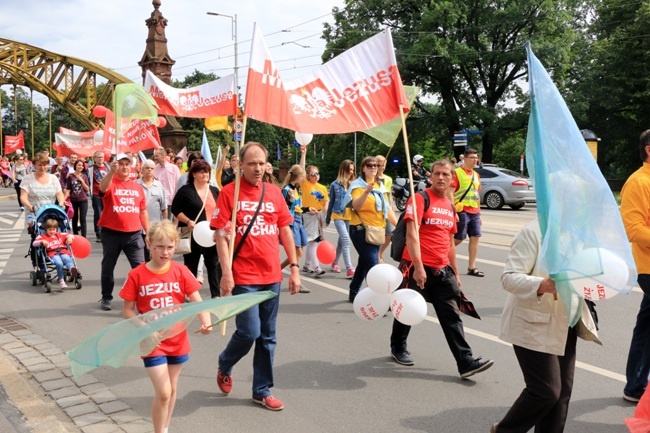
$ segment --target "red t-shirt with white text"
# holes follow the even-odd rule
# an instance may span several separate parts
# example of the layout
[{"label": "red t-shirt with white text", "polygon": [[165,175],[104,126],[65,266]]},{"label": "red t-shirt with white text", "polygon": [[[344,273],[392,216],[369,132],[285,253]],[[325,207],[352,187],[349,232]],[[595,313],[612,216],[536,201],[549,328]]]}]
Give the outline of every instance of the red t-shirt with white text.
[{"label": "red t-shirt with white text", "polygon": [[46,233],[41,233],[36,237],[35,242],[42,242],[44,240],[48,242],[46,249],[49,258],[51,258],[58,254],[65,254],[70,256],[72,255],[67,248],[67,243],[66,243],[68,236],[73,236],[66,233],[58,232],[51,236]]},{"label": "red t-shirt with white text", "polygon": [[[202,286],[186,267],[174,261],[170,261],[170,267],[165,273],[156,273],[148,269],[144,263],[129,272],[127,279],[119,294],[122,299],[135,302],[138,313],[144,313],[161,308],[184,304],[186,295],[190,295],[198,290]],[[164,356],[178,356],[188,354],[190,350],[189,341],[186,330],[175,336],[164,340],[147,357],[166,355]]]},{"label": "red t-shirt with white text", "polygon": [[[440,197],[434,193],[429,189],[426,190],[430,201],[429,208],[424,213],[424,199],[419,193],[415,195],[418,216],[418,220],[421,224],[419,232],[420,244],[421,258],[424,265],[429,267],[442,268],[449,264],[450,235],[457,233],[455,216],[451,201],[446,197]],[[413,215],[412,198],[407,203],[404,217],[404,221],[414,221]],[[403,259],[411,260],[408,250],[408,248],[404,248]]]},{"label": "red t-shirt with white text", "polygon": [[146,197],[141,186],[132,180],[122,181],[114,176],[110,185],[104,194],[103,199],[104,208],[101,215],[98,226],[121,232],[136,232],[142,230],[142,225],[140,219],[141,210],[147,210]]},{"label": "red t-shirt with white text", "polygon": [[[276,283],[282,281],[279,256],[279,229],[293,223],[293,219],[284,200],[281,190],[277,186],[267,183],[265,187],[264,201],[254,224],[243,245],[234,261],[233,268],[233,274],[236,285],[259,285]],[[242,178],[238,200],[238,208],[236,220],[236,230],[235,249],[239,243],[251,220],[258,206],[262,190],[262,182],[254,186]],[[231,219],[233,208],[235,183],[233,182],[225,186],[219,195],[216,208],[213,214],[210,225],[214,229],[223,229]]]}]

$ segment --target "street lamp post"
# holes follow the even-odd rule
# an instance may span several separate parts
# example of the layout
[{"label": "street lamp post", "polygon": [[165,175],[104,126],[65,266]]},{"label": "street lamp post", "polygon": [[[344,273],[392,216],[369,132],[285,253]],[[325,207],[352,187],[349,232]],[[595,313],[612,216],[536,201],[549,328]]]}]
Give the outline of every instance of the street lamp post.
[{"label": "street lamp post", "polygon": [[[237,14],[234,14],[234,16],[213,12],[207,12],[207,15],[218,16],[226,17],[230,19],[232,23],[232,39],[234,42],[234,81],[235,89],[237,100],[237,104],[239,107],[239,99],[238,76],[238,41],[237,32]],[[235,117],[236,119],[236,112]]]}]

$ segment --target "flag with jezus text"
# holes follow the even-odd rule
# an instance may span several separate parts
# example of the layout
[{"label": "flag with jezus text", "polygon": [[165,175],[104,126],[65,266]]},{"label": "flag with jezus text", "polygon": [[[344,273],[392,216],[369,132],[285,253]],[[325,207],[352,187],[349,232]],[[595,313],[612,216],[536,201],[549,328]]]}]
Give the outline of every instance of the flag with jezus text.
[{"label": "flag with jezus text", "polygon": [[385,30],[346,51],[328,62],[290,82],[283,82],[270,54],[259,27],[255,25],[253,35],[246,93],[245,115],[256,120],[304,133],[323,134],[345,133],[370,129],[401,116],[401,110],[408,112],[409,106],[396,62],[391,33]]}]

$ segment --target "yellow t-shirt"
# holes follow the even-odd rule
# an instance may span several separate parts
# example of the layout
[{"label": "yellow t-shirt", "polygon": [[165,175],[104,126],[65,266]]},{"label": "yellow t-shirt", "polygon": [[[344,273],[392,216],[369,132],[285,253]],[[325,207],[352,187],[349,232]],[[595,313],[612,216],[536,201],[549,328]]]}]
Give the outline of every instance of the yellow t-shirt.
[{"label": "yellow t-shirt", "polygon": [[[386,227],[386,222],[383,211],[378,211],[376,207],[376,194],[369,194],[362,208],[359,210],[351,212],[350,225],[358,225],[362,224],[359,214],[363,220],[363,224],[367,226]],[[364,188],[359,187],[353,189],[351,192],[351,196],[353,200],[361,196],[364,192]],[[375,182],[374,188],[375,192],[379,190],[379,187]]]},{"label": "yellow t-shirt", "polygon": [[302,198],[302,207],[312,207],[320,211],[324,209],[329,199],[327,188],[325,186],[318,183],[312,183],[307,181],[300,183]]},{"label": "yellow t-shirt", "polygon": [[344,212],[343,214],[339,213],[332,212],[331,217],[332,220],[342,219],[343,220],[349,221],[351,218],[352,210],[348,207],[346,207]]}]

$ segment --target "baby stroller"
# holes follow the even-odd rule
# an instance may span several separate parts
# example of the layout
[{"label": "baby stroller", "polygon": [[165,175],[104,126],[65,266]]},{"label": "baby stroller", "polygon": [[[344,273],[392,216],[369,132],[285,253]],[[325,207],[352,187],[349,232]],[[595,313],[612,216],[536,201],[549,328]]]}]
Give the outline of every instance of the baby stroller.
[{"label": "baby stroller", "polygon": [[[40,234],[46,233],[45,224],[46,220],[53,219],[58,222],[58,231],[64,233],[69,233],[70,222],[66,213],[63,209],[56,205],[45,205],[40,207],[36,215],[34,225],[34,229],[30,243],[30,256],[34,249],[34,270],[30,272],[30,280],[32,285],[35,286],[39,283],[43,285],[45,293],[50,293],[52,288],[52,282],[56,280],[56,267],[51,261],[44,246],[40,246],[36,247],[32,246],[34,239]],[[82,288],[82,275],[78,272],[74,278],[69,269],[64,268],[64,279],[69,282],[74,283],[74,286],[77,290]],[[77,266],[72,248],[69,244],[67,247],[72,254],[71,258],[76,268]]]}]

